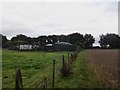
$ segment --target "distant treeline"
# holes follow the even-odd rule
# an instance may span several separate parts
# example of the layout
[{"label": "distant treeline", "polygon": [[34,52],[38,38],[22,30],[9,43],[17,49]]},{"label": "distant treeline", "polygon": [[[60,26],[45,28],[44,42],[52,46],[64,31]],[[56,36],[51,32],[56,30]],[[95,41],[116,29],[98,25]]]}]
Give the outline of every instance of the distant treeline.
[{"label": "distant treeline", "polygon": [[100,38],[100,39],[99,43],[101,47],[93,47],[93,43],[95,42],[95,38],[92,36],[94,35],[88,34],[83,35],[79,33],[71,33],[73,34],[63,35],[47,35],[49,36],[44,35],[36,37],[27,37],[27,36],[22,34],[16,35],[17,36],[11,38],[11,40],[8,40],[6,36],[3,36],[1,33],[0,36],[2,39],[2,48],[8,48],[14,46],[18,46],[22,44],[26,44],[35,45],[45,46],[47,44],[53,44],[57,42],[68,42],[75,45],[80,46],[80,47],[85,49],[88,48],[119,48],[120,46],[120,39],[119,35],[110,33],[108,33],[104,35],[103,34],[99,36]]}]

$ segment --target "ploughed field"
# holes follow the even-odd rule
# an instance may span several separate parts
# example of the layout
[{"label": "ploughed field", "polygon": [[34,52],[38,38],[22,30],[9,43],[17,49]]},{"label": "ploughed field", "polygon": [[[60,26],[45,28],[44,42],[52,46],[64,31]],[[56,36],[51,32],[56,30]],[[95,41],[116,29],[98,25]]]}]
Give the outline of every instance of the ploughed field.
[{"label": "ploughed field", "polygon": [[98,79],[101,83],[100,83],[103,87],[108,88],[118,88],[118,80],[120,80],[118,77],[119,73],[118,75],[118,69],[120,69],[120,66],[118,64],[118,56],[119,58],[118,54],[118,50],[116,49],[105,49],[107,50],[103,49],[100,50],[96,49],[92,49],[90,50],[86,50],[86,56],[90,64],[96,75]]}]

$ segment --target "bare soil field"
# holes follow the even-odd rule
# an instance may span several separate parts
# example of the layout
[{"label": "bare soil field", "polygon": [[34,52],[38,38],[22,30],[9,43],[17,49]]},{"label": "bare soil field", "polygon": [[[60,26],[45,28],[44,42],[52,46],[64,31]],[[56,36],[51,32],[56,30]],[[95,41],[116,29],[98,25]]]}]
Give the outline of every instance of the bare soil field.
[{"label": "bare soil field", "polygon": [[86,56],[90,64],[90,65],[96,74],[98,78],[98,79],[101,83],[101,86],[105,88],[118,88],[119,84],[118,86],[118,68],[119,70],[118,61],[118,50],[116,49],[105,49],[107,50],[103,49],[88,49],[90,50],[86,50]]}]

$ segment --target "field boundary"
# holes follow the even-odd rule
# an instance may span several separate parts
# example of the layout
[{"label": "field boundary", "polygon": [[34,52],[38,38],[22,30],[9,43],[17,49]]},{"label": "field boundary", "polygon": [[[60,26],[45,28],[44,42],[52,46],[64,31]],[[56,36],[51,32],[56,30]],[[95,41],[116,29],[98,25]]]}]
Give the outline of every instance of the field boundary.
[{"label": "field boundary", "polygon": [[[66,61],[65,58],[65,57],[63,54],[62,59],[62,66],[60,70],[61,75],[64,76],[64,77],[69,75],[70,73],[69,74],[70,68],[70,66],[73,62],[74,61],[76,60],[77,54],[80,52],[76,51],[72,53],[68,53],[68,57]],[[55,75],[56,71],[55,73],[56,66],[55,68],[56,63],[54,62],[57,60],[53,60],[53,69],[52,67],[53,71],[51,72],[53,72],[52,76],[46,77],[44,77],[41,81],[39,86],[37,87],[40,88],[54,88],[55,84]],[[15,85],[15,90],[19,90],[19,89],[23,90],[24,86],[23,85],[22,78],[22,74],[20,69],[17,69],[16,72],[16,76],[15,74],[16,78]]]}]

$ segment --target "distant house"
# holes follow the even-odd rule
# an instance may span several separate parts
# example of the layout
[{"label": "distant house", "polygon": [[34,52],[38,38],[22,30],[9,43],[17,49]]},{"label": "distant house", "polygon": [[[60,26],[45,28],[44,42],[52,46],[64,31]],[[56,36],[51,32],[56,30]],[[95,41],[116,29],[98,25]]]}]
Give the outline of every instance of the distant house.
[{"label": "distant house", "polygon": [[72,51],[76,50],[76,46],[67,42],[57,42],[54,44],[49,44],[45,45],[45,51]]},{"label": "distant house", "polygon": [[23,44],[25,45],[20,45],[19,48],[19,50],[32,50],[32,45]]}]

